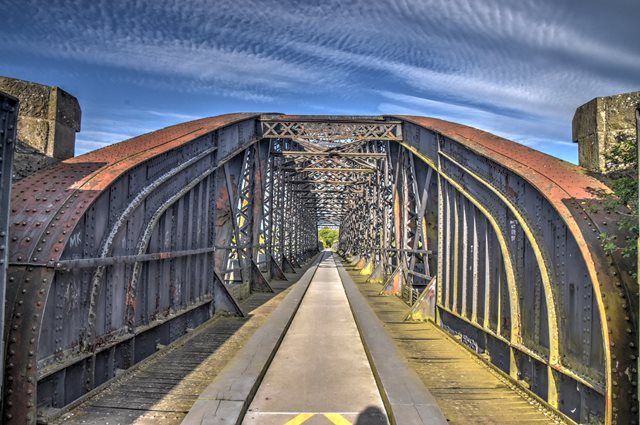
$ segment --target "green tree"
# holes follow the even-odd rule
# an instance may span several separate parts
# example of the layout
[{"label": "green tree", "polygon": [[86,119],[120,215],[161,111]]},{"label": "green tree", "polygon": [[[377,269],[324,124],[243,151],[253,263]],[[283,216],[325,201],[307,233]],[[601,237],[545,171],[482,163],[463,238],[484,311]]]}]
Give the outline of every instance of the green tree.
[{"label": "green tree", "polygon": [[323,244],[325,248],[330,248],[333,246],[334,242],[338,241],[339,233],[337,229],[325,228],[321,228],[318,232],[318,238]]}]

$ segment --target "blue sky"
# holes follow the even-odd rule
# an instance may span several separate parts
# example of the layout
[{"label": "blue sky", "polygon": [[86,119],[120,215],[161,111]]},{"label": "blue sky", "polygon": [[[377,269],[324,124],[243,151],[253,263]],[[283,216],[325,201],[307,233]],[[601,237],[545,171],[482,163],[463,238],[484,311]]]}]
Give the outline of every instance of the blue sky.
[{"label": "blue sky", "polygon": [[367,1],[217,0],[122,1],[118,0],[0,0],[0,74],[58,86],[78,97],[83,111],[82,130],[77,136],[76,154],[182,121],[234,111],[269,111],[302,114],[413,114],[440,117],[484,129],[576,163],[578,146],[571,143],[571,119],[576,107],[592,98],[640,89],[640,0],[371,0]]}]

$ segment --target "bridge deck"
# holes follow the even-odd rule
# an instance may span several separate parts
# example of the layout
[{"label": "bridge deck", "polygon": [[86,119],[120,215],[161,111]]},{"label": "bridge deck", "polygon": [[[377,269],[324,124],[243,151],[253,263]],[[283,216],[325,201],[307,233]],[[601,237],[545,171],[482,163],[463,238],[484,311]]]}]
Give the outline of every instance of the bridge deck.
[{"label": "bridge deck", "polygon": [[[397,349],[434,397],[448,422],[454,424],[480,423],[521,424],[563,423],[560,419],[476,358],[430,323],[403,322],[408,308],[398,297],[378,296],[381,286],[365,283],[365,278],[351,267],[328,256],[318,268],[287,332],[247,412],[243,424],[388,424],[385,409],[352,312],[358,315],[343,287],[343,279],[352,280],[383,324],[385,331],[393,340]],[[179,424],[201,394],[259,327],[265,324],[271,314],[288,293],[292,282],[302,275],[303,268],[291,282],[273,281],[275,294],[256,293],[243,303],[245,310],[251,312],[248,319],[233,317],[218,318],[122,377],[52,423],[79,424]]]},{"label": "bridge deck", "polygon": [[388,424],[382,400],[379,392],[333,258],[329,255],[322,262],[316,272],[288,331],[262,382],[245,418],[243,424],[256,424],[279,425],[308,418],[304,423],[309,425],[328,423],[327,415],[340,423],[365,423],[371,425]]}]

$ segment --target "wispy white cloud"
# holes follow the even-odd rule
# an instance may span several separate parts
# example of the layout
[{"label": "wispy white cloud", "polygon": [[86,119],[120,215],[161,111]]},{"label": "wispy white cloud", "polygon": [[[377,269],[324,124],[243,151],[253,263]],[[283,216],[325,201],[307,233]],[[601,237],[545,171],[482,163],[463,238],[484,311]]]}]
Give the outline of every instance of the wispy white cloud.
[{"label": "wispy white cloud", "polygon": [[75,152],[77,155],[115,143],[128,139],[133,136],[128,134],[110,133],[102,131],[83,131],[76,136]]},{"label": "wispy white cloud", "polygon": [[91,140],[99,142],[111,142],[111,143],[115,140],[123,140],[132,137],[132,133],[119,133],[104,131],[82,131],[83,137],[87,140]]},{"label": "wispy white cloud", "polygon": [[175,119],[185,121],[189,121],[198,119],[203,118],[203,116],[177,113],[173,112],[159,111],[148,110],[142,112],[155,116],[163,118]]},{"label": "wispy white cloud", "polygon": [[[51,0],[45,9],[35,0],[9,0],[8,15],[0,34],[0,51],[15,52],[16,58],[25,52],[49,62],[62,61],[104,71],[112,83],[138,87],[145,92],[169,92],[215,99],[218,106],[229,103],[243,110],[278,109],[286,112],[349,111],[354,114],[405,109],[461,121],[528,143],[566,145],[570,136],[570,120],[576,106],[596,97],[640,88],[640,30],[633,18],[640,13],[640,3],[623,0],[528,0],[408,0],[295,2],[278,0],[224,0],[116,1]],[[119,116],[120,122],[131,131],[212,114],[203,104],[195,109],[177,101],[175,109],[153,109],[157,114]],[[123,132],[95,121],[90,130]]]},{"label": "wispy white cloud", "polygon": [[495,134],[547,153],[558,155],[560,153],[563,158],[575,162],[577,158],[576,144],[563,136],[565,124],[559,119],[545,121],[542,127],[540,121],[530,116],[515,117],[493,112],[470,106],[465,106],[406,95],[399,93],[381,91],[380,95],[387,100],[378,105],[378,113],[385,115],[409,115],[428,116],[456,122],[485,130]]},{"label": "wispy white cloud", "polygon": [[44,45],[38,51],[44,56],[55,56],[90,63],[115,67],[173,78],[184,78],[190,80],[187,85],[171,85],[175,89],[197,90],[210,89],[216,93],[249,101],[268,100],[272,97],[264,94],[275,91],[290,91],[304,85],[314,85],[326,83],[328,75],[313,68],[290,63],[282,59],[266,57],[249,52],[233,51],[212,47],[204,47],[165,41],[159,44],[128,42],[112,43],[108,50],[103,50],[100,45],[89,42],[81,44],[63,44],[53,51],[52,46]]}]

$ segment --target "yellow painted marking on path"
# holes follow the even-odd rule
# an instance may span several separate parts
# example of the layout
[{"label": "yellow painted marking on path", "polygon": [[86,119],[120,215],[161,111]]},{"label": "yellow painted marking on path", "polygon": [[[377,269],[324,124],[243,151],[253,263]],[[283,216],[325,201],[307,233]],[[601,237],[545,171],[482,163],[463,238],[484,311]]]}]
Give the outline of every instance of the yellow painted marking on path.
[{"label": "yellow painted marking on path", "polygon": [[[328,419],[335,425],[353,425],[352,423],[345,419],[342,415],[335,413],[325,413],[324,416]],[[284,424],[285,425],[298,425],[302,424],[312,417],[316,415],[316,413],[301,413],[295,417]]]},{"label": "yellow painted marking on path", "polygon": [[303,423],[316,414],[310,413],[301,413],[295,417],[284,424],[285,425],[299,425]]},{"label": "yellow painted marking on path", "polygon": [[335,425],[352,425],[352,423],[346,420],[342,415],[333,413],[328,413],[323,415],[328,419]]}]

